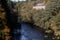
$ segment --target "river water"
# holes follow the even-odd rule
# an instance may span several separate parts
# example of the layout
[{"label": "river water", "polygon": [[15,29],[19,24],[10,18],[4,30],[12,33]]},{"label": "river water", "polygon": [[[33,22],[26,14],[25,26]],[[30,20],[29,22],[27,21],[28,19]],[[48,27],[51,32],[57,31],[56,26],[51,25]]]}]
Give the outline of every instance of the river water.
[{"label": "river water", "polygon": [[[37,30],[39,29],[33,28],[35,27],[27,23],[21,23],[21,29],[17,29],[17,31],[16,29],[17,35],[15,35],[15,40],[44,40],[44,36],[42,32],[43,31]],[[21,33],[21,37],[20,34],[19,33]]]}]

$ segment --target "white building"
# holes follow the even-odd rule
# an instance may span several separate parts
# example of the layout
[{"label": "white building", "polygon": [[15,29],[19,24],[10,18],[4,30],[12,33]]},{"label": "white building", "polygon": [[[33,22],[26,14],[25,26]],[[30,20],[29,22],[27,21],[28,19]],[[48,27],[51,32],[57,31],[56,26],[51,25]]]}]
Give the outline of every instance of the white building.
[{"label": "white building", "polygon": [[40,3],[39,3],[37,4],[35,5],[37,6],[33,6],[33,9],[40,10],[41,9],[45,9],[45,5],[44,5]]}]

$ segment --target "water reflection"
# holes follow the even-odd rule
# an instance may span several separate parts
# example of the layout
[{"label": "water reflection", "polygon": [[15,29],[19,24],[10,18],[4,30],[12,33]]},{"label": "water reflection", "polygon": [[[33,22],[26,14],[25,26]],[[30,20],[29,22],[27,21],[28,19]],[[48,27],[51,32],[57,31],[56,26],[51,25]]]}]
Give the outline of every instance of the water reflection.
[{"label": "water reflection", "polygon": [[44,40],[43,33],[41,31],[34,28],[32,28],[32,25],[24,23],[21,23],[21,29],[22,27],[21,32],[22,36],[21,40]]},{"label": "water reflection", "polygon": [[[43,33],[41,31],[34,28],[32,28],[32,25],[25,23],[21,23],[21,30],[20,29],[16,29],[14,33],[15,37],[14,35],[14,40],[44,40]],[[20,33],[21,31],[21,36],[20,37]]]},{"label": "water reflection", "polygon": [[20,30],[21,29],[15,29],[14,32],[14,39],[12,40],[20,40],[21,35]]}]

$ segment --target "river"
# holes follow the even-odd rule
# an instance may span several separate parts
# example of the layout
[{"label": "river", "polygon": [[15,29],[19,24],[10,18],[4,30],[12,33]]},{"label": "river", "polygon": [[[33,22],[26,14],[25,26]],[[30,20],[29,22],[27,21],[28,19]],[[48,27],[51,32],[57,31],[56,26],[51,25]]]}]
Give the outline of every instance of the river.
[{"label": "river", "polygon": [[[16,34],[14,39],[17,40],[44,40],[44,36],[42,31],[37,29],[38,28],[33,28],[35,27],[30,24],[22,22],[21,25],[21,29],[17,29],[16,32],[17,30],[17,36]],[[21,37],[20,34],[19,33],[21,33]]]}]

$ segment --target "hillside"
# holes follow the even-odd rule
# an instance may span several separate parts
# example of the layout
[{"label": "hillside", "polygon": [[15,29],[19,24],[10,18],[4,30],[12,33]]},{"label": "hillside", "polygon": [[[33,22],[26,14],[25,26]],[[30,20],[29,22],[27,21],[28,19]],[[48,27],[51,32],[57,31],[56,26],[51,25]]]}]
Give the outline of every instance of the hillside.
[{"label": "hillside", "polygon": [[[49,0],[46,2],[46,4],[44,4],[46,7],[44,10],[42,9],[41,10],[32,9],[32,8],[36,3],[39,3],[36,1],[33,2],[33,1],[30,1],[30,2],[21,2],[21,5],[20,5],[20,10],[19,10],[20,17],[22,21],[24,21],[24,22],[30,22],[30,23],[33,22],[33,24],[45,30],[46,33],[50,34],[51,32],[54,34],[54,37],[52,39],[56,39],[56,40],[60,39],[60,36],[59,35],[60,35],[60,27],[59,26],[60,25],[60,19],[59,19],[59,16],[60,16],[60,5],[59,4],[60,4],[60,0],[57,1],[57,0]],[[53,32],[52,32],[53,31]]]}]

